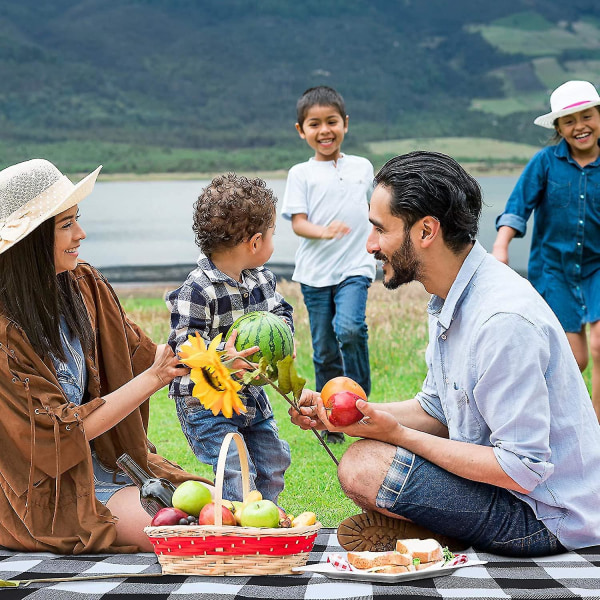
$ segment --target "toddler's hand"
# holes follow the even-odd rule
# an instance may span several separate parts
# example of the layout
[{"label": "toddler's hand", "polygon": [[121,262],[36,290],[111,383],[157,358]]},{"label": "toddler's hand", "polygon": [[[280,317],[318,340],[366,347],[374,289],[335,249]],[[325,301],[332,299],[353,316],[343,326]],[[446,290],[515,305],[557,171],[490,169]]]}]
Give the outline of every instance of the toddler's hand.
[{"label": "toddler's hand", "polygon": [[235,347],[235,341],[238,334],[237,330],[233,330],[224,347],[225,355],[228,360],[236,359],[232,362],[232,367],[236,372],[243,371],[251,371],[259,366],[254,363],[249,364],[243,360],[237,360],[242,358],[246,358],[251,355],[260,350],[259,346],[255,346],[245,350],[238,351]]},{"label": "toddler's hand", "polygon": [[322,236],[323,239],[340,239],[352,231],[349,226],[343,222],[338,220],[334,220],[328,225],[324,229]]}]

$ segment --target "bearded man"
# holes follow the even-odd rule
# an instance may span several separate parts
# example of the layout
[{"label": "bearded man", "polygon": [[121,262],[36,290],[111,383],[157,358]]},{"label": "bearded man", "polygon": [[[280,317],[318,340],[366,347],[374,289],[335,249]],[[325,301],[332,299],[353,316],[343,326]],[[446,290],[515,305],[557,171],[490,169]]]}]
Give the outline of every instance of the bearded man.
[{"label": "bearded man", "polygon": [[561,325],[545,301],[526,280],[490,255],[476,239],[482,203],[480,185],[452,158],[439,153],[415,152],[391,159],[377,174],[368,217],[372,225],[366,248],[382,263],[384,285],[390,289],[418,280],[432,296],[429,303],[429,342],[426,354],[427,377],[413,399],[383,403],[357,401],[356,406],[365,416],[359,423],[342,428],[331,426],[319,395],[308,390],[303,394],[301,413],[290,410],[292,421],[301,427],[337,430],[361,439],[350,446],[340,461],[338,475],[342,489],[364,512],[340,523],[337,536],[343,548],[355,550],[381,550],[393,547],[395,540],[402,537],[434,537],[452,547],[465,546],[498,554],[526,557],[548,555],[600,544],[600,430],[587,389]]}]

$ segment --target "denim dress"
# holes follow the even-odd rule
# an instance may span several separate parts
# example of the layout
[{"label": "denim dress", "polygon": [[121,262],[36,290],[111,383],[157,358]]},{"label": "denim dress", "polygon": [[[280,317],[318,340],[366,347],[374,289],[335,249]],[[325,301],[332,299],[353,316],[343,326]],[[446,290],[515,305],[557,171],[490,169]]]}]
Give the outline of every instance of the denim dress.
[{"label": "denim dress", "polygon": [[566,332],[577,333],[586,324],[600,319],[600,158],[582,168],[571,156],[568,144],[564,139],[555,146],[544,148],[533,157],[524,170],[508,200],[505,210],[496,220],[496,227],[509,226],[517,231],[516,238],[525,236],[528,218],[534,213],[534,224],[528,268],[528,279],[554,311]]},{"label": "denim dress", "polygon": [[[86,395],[88,375],[85,358],[79,338],[71,336],[65,319],[61,315],[60,324],[60,334],[66,361],[52,356],[52,361],[56,370],[58,380],[68,401],[79,406],[87,400]],[[93,440],[90,444],[92,453],[95,493],[98,500],[105,505],[114,493],[123,488],[134,484],[130,478],[121,471],[114,472],[100,463],[93,448]]]}]

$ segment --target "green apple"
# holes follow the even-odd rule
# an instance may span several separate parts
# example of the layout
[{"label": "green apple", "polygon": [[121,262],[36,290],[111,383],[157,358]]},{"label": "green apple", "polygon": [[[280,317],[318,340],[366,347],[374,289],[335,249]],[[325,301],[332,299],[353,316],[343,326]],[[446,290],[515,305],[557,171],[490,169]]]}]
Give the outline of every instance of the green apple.
[{"label": "green apple", "polygon": [[172,506],[179,509],[190,515],[198,516],[201,510],[204,506],[212,501],[212,496],[209,489],[205,485],[200,482],[192,480],[188,480],[179,485],[173,494],[172,501]]},{"label": "green apple", "polygon": [[242,511],[241,518],[241,525],[247,527],[263,527],[274,528],[279,526],[279,510],[276,504],[269,500],[260,500],[245,505]]}]

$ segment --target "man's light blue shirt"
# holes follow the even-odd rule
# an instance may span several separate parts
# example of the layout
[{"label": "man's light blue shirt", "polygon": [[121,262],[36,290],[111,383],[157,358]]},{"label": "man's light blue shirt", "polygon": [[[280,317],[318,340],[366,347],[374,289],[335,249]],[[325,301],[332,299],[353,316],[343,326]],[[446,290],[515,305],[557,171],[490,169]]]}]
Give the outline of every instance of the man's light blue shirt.
[{"label": "man's light blue shirt", "polygon": [[450,439],[492,447],[502,469],[530,494],[513,493],[528,504],[566,548],[573,549],[600,544],[600,428],[586,387],[562,327],[546,303],[528,281],[488,254],[479,243],[475,242],[445,300],[434,295],[429,302],[429,343],[426,355],[428,374],[421,391],[416,396],[424,410],[447,426]]}]

